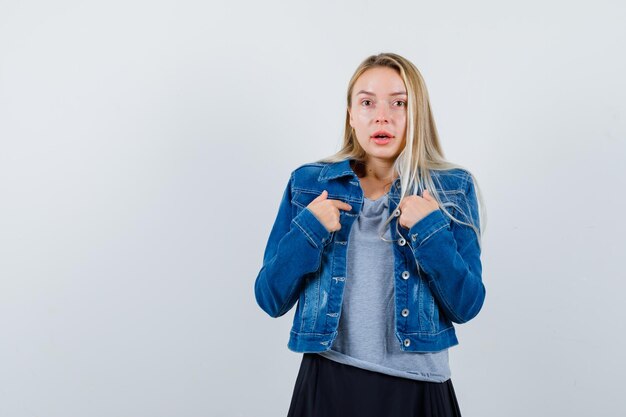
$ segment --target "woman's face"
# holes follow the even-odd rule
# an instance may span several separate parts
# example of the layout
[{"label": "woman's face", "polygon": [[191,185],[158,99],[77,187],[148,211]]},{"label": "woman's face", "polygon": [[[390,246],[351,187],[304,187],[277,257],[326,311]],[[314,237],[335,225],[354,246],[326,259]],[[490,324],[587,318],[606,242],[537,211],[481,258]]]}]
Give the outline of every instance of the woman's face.
[{"label": "woman's face", "polygon": [[[354,128],[358,142],[368,155],[368,158],[375,158],[393,162],[405,147],[406,113],[407,97],[405,85],[401,77],[394,69],[386,67],[375,67],[364,72],[357,80],[352,91],[352,106],[348,109],[350,116],[350,125]],[[387,138],[376,138],[380,135],[387,135]]]}]

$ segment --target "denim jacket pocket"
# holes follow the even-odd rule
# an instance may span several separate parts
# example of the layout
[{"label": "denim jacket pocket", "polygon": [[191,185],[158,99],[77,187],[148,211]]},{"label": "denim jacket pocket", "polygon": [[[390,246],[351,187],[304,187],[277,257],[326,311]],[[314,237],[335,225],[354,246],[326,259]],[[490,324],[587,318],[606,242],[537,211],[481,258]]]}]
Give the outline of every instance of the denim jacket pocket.
[{"label": "denim jacket pocket", "polygon": [[[467,221],[469,208],[465,196],[465,190],[444,190],[443,193],[443,206],[455,217],[463,221]],[[452,225],[453,220],[449,218],[450,225]]]},{"label": "denim jacket pocket", "polygon": [[304,208],[314,200],[319,194],[311,190],[307,190],[295,188],[292,200],[295,205],[301,208]]},{"label": "denim jacket pocket", "polygon": [[[455,189],[453,190],[443,190],[442,195],[443,205],[453,216],[458,217],[459,213],[463,213],[465,210],[463,206],[464,198],[464,191],[461,189]],[[453,220],[448,218],[450,224],[452,224]]]}]

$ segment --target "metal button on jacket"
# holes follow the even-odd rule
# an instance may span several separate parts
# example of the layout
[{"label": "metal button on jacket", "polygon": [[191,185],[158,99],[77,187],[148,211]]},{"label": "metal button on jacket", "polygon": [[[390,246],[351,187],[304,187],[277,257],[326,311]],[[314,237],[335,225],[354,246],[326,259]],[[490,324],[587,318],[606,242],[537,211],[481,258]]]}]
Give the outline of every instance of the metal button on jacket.
[{"label": "metal button on jacket", "polygon": [[407,279],[408,279],[410,275],[408,271],[403,271],[401,277],[402,275],[402,278],[406,280]]},{"label": "metal button on jacket", "polygon": [[400,246],[404,246],[406,244],[406,240],[404,238],[400,238],[398,242],[398,243]]},{"label": "metal button on jacket", "polygon": [[404,340],[404,346],[408,347],[410,345],[410,341],[408,338]]},{"label": "metal button on jacket", "polygon": [[400,209],[396,209],[394,212],[394,216],[396,217],[400,216],[401,212]]},{"label": "metal button on jacket", "polygon": [[409,314],[409,310],[405,308],[406,309],[403,309],[401,313],[403,317],[407,317]]}]

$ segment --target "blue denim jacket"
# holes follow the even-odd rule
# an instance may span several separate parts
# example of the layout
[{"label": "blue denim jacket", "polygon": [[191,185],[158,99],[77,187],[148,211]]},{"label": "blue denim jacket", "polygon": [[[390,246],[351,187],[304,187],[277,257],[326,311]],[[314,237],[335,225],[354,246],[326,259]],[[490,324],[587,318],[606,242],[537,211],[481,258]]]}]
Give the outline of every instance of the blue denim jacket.
[{"label": "blue denim jacket", "polygon": [[[363,190],[347,159],[337,163],[311,163],[302,165],[293,171],[283,195],[264,253],[263,263],[254,285],[256,301],[263,310],[272,317],[283,316],[298,302],[288,344],[289,349],[296,352],[317,352],[329,349],[337,335],[346,276],[346,259],[350,230],[363,205]],[[400,183],[398,178],[389,191],[389,215],[395,214],[389,226],[393,240],[395,300],[395,333],[402,350],[420,352],[438,351],[458,344],[453,323],[465,323],[476,316],[482,307],[486,292],[481,278],[482,268],[477,237],[471,228],[454,222],[439,209],[428,214],[409,229],[397,225]],[[478,206],[474,185],[469,174],[460,168],[446,171],[431,171],[435,183],[441,186],[440,194],[447,209],[462,220],[469,221],[461,214],[469,213],[477,224]],[[306,206],[325,189],[329,192],[327,198],[345,201],[353,207],[350,211],[339,210],[341,228],[330,233]],[[455,203],[460,210],[446,203]]]}]

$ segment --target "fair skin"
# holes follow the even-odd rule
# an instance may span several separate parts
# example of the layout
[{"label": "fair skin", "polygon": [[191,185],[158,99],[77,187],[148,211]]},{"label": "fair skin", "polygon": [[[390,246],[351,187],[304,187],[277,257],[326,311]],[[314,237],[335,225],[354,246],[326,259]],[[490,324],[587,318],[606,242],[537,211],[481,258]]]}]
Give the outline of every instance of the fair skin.
[{"label": "fair skin", "polygon": [[[357,80],[353,88],[351,105],[348,109],[350,125],[354,129],[359,145],[366,151],[365,167],[365,175],[359,178],[365,196],[371,199],[376,199],[386,192],[386,188],[392,183],[396,176],[393,167],[393,163],[405,146],[406,116],[407,95],[403,80],[395,70],[385,67],[376,67],[365,71]],[[373,136],[378,132],[384,132],[392,138],[386,143],[377,142]]]},{"label": "fair skin", "polygon": [[[393,168],[394,161],[404,148],[406,143],[405,137],[407,114],[406,109],[407,97],[405,84],[396,70],[386,67],[375,67],[364,72],[357,80],[352,91],[352,105],[348,110],[350,117],[350,124],[355,131],[359,145],[366,151],[365,174],[359,180],[365,196],[373,200],[378,198],[387,192],[390,185],[397,176]],[[426,189],[422,196],[412,195],[404,197],[397,207],[402,211],[398,221],[400,226],[409,228],[440,206]],[[328,194],[326,189],[307,206],[321,223],[331,232],[341,229],[339,210],[351,210],[351,206],[344,202],[327,198]],[[375,135],[384,135],[388,138],[376,138]]]}]

